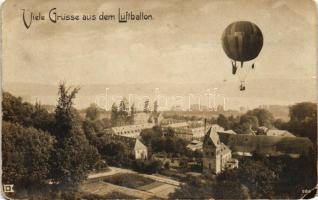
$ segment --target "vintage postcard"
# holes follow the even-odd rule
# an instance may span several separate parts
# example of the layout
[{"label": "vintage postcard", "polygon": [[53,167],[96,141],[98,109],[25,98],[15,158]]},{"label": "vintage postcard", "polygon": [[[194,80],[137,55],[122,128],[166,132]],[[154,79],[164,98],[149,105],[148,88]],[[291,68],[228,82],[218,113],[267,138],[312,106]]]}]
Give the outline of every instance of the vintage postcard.
[{"label": "vintage postcard", "polygon": [[317,174],[317,15],[315,2],[310,0],[93,0],[7,0],[1,6],[1,108],[2,196],[6,199],[32,199],[63,200],[84,199],[88,200],[103,199],[293,199],[312,198],[316,196]]}]

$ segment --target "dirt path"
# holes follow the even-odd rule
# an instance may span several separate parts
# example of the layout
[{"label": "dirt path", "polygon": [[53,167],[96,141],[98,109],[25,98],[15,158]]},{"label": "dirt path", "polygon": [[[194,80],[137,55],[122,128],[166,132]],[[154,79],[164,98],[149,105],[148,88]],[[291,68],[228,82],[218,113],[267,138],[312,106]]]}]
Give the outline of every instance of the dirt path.
[{"label": "dirt path", "polygon": [[136,189],[128,188],[100,181],[92,183],[86,183],[81,186],[81,190],[84,192],[100,195],[102,195],[101,196],[109,193],[115,191],[131,196],[142,199],[149,199],[150,197],[154,197],[154,194],[150,192],[138,190]]},{"label": "dirt path", "polygon": [[[168,198],[170,193],[172,193],[179,187],[181,183],[168,177],[163,176],[159,175],[151,175],[139,173],[128,169],[119,168],[115,167],[110,167],[108,172],[104,172],[92,173],[88,175],[88,179],[82,184],[81,189],[82,191],[95,194],[102,195],[115,191],[134,196],[141,199],[145,199],[157,197],[162,198]],[[140,188],[141,189],[134,189],[120,186],[109,183],[104,182],[101,180],[105,177],[121,173],[132,173],[149,178],[161,183],[154,187],[150,187],[149,190]]]},{"label": "dirt path", "polygon": [[88,179],[93,179],[100,178],[113,175],[120,173],[133,173],[152,179],[161,182],[176,186],[180,186],[180,182],[172,179],[168,177],[161,176],[155,175],[151,175],[139,173],[128,169],[119,168],[115,167],[109,167],[110,169],[110,171],[97,173],[93,173],[89,175],[88,174]]}]

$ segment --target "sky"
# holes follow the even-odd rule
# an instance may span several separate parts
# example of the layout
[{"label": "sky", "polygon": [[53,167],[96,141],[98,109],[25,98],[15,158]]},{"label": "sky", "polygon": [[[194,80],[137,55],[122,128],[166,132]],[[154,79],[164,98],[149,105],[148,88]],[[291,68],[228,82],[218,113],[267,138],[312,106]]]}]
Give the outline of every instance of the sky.
[{"label": "sky", "polygon": [[[77,0],[66,1],[28,0],[24,1],[10,0],[4,4],[3,17],[3,83],[4,87],[12,83],[57,84],[63,80],[70,84],[86,85],[101,84],[140,84],[160,82],[173,85],[178,84],[213,84],[214,82],[233,81],[240,82],[231,73],[230,59],[226,56],[222,48],[221,37],[226,26],[235,21],[250,21],[256,24],[262,31],[264,38],[264,45],[258,57],[254,60],[256,69],[249,73],[247,79],[252,82],[259,81],[268,82],[268,90],[277,90],[277,80],[271,85],[273,79],[282,81],[287,80],[296,80],[306,88],[309,84],[316,89],[316,66],[317,62],[316,53],[316,18],[315,5],[313,1],[283,0],[192,0],[186,1],[179,0],[101,1],[95,0],[91,1]],[[78,15],[107,13],[117,15],[118,9],[136,12],[142,11],[153,16],[153,20],[136,22],[120,23],[116,20],[112,21],[70,22],[60,21],[53,23],[48,20],[42,21],[34,21],[28,30],[23,24],[22,17],[22,9],[36,13],[40,12],[47,17],[50,8],[57,8],[57,13],[78,14]],[[305,100],[315,100],[317,91],[313,91]],[[304,97],[303,92],[298,94],[289,94],[291,98],[298,95],[297,99]],[[278,88],[283,91],[291,88]],[[244,95],[248,98],[253,96]]]}]

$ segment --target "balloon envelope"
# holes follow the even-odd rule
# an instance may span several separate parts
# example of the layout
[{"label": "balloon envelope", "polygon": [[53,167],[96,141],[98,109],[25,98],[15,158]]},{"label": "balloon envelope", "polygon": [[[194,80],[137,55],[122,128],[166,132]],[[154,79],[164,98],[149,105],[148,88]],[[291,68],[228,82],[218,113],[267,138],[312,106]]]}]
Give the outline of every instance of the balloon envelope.
[{"label": "balloon envelope", "polygon": [[258,26],[253,23],[246,21],[239,21],[230,24],[224,31],[222,37],[222,45],[225,52],[228,57],[234,60],[243,62],[251,60],[257,57],[261,50],[263,45],[263,36],[261,31]]}]

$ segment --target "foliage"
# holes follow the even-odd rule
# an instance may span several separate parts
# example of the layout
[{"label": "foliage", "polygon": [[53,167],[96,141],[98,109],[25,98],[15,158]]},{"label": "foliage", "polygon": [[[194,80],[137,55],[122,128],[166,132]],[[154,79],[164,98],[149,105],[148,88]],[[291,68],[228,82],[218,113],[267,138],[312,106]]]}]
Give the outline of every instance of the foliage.
[{"label": "foliage", "polygon": [[54,139],[46,132],[32,128],[26,128],[16,123],[7,122],[3,122],[2,127],[2,143],[3,179],[3,183],[8,184],[13,184],[17,187],[22,187],[27,188],[31,185],[39,185],[45,183],[49,176],[49,172],[50,168],[49,164],[49,160],[53,146]]},{"label": "foliage", "polygon": [[174,155],[174,156],[179,155],[186,155],[187,151],[186,147],[188,143],[184,140],[181,138],[176,137],[173,130],[171,129],[166,130],[165,137],[162,130],[162,129],[158,127],[154,127],[151,129],[147,129],[142,131],[141,134],[142,139],[144,143],[152,152],[152,153],[165,152]]},{"label": "foliage", "polygon": [[171,199],[209,199],[213,197],[213,193],[212,189],[213,187],[211,182],[210,181],[204,182],[199,177],[187,176],[186,181],[186,183],[181,185],[180,189],[176,189],[175,193],[170,194],[169,197]]},{"label": "foliage", "polygon": [[227,130],[227,129],[231,129],[238,133],[239,134],[248,134],[252,133],[253,129],[255,131],[260,126],[264,126],[270,128],[272,127],[274,122],[274,118],[273,116],[268,110],[262,109],[257,108],[247,112],[239,117],[229,116],[228,118],[221,114],[218,116],[217,120],[217,124],[218,124]]},{"label": "foliage", "polygon": [[187,177],[185,184],[181,185],[181,189],[177,189],[175,193],[170,195],[170,198],[187,199],[201,199],[205,198],[224,199],[297,199],[302,196],[302,190],[315,187],[317,179],[316,164],[315,166],[316,156],[314,151],[304,154],[299,158],[292,158],[288,156],[266,157],[266,155],[255,154],[253,157],[239,157],[239,161],[240,165],[238,169],[227,170],[215,176],[195,177]]},{"label": "foliage", "polygon": [[115,103],[112,105],[111,112],[111,122],[112,126],[117,126],[118,112],[118,108],[116,104]]},{"label": "foliage", "polygon": [[147,178],[137,174],[129,173],[120,173],[122,174],[118,174],[110,176],[105,178],[104,181],[107,182],[117,185],[130,188],[136,188],[153,183],[154,182],[156,182],[153,179]]},{"label": "foliage", "polygon": [[114,191],[109,193],[108,193],[104,195],[90,194],[82,194],[80,199],[91,200],[97,200],[114,199],[136,199],[138,198],[131,195],[129,195],[119,192]]},{"label": "foliage", "polygon": [[147,99],[144,103],[144,110],[142,110],[146,113],[149,113],[150,111],[149,99]]},{"label": "foliage", "polygon": [[125,151],[129,148],[125,146],[125,144],[118,142],[108,142],[106,143],[105,143],[99,147],[99,151],[101,155],[109,164],[117,166],[125,166],[129,167],[131,165],[132,159],[128,157],[128,153]]},{"label": "foliage", "polygon": [[249,199],[249,195],[247,191],[245,191],[237,176],[233,173],[232,175],[230,171],[226,171],[221,174],[217,176],[217,180],[213,188],[213,198],[218,199]]},{"label": "foliage", "polygon": [[86,111],[86,116],[85,114],[86,119],[94,121],[95,120],[99,119],[100,113],[100,108],[98,108],[96,104],[92,104],[86,109],[85,113]]},{"label": "foliage", "polygon": [[259,126],[264,126],[268,128],[271,128],[274,120],[273,114],[268,111],[269,110],[257,108],[252,110],[245,113],[248,115],[254,116],[256,117],[259,124]]},{"label": "foliage", "polygon": [[302,102],[304,103],[299,103],[294,105],[290,107],[290,120],[287,124],[287,129],[291,132],[303,137],[308,137],[315,145],[317,142],[317,104],[308,102]]},{"label": "foliage", "polygon": [[301,121],[305,120],[309,118],[317,118],[317,105],[316,103],[306,102],[301,102],[303,103],[298,103],[290,107],[290,117],[291,121]]},{"label": "foliage", "polygon": [[90,145],[84,134],[79,116],[75,109],[72,107],[74,98],[79,90],[79,88],[72,89],[67,87],[62,83],[59,87],[59,97],[55,115],[56,122],[55,127],[54,134],[57,138],[57,142],[55,146],[55,150],[52,155],[50,164],[52,165],[51,176],[54,182],[57,183],[63,187],[75,187],[85,178],[88,171],[94,168],[99,159],[99,155],[95,147]]},{"label": "foliage", "polygon": [[228,130],[230,128],[228,119],[222,114],[220,114],[217,118],[216,122],[217,122],[218,125],[222,127],[226,130]]},{"label": "foliage", "polygon": [[170,167],[170,162],[168,161],[164,163],[164,167],[165,169],[169,169]]},{"label": "foliage", "polygon": [[2,111],[3,113],[2,117],[3,121],[5,121],[19,124],[26,127],[32,127],[46,131],[51,131],[54,125],[54,116],[55,115],[51,114],[38,103],[34,105],[23,101],[21,97],[16,97],[10,94],[11,93],[3,92]]},{"label": "foliage", "polygon": [[170,153],[175,156],[179,154],[180,155],[185,155],[187,152],[186,145],[187,147],[187,142],[184,140],[180,138],[174,137],[173,138],[169,137],[167,138],[160,138],[152,141],[151,145],[153,152],[163,152]]},{"label": "foliage", "polygon": [[132,168],[136,171],[143,173],[149,173],[147,174],[157,173],[162,169],[163,163],[161,161],[157,160],[134,160],[133,163]]},{"label": "foliage", "polygon": [[251,158],[240,158],[240,166],[235,175],[239,178],[240,182],[248,187],[250,192],[251,198],[278,198],[295,199],[301,197],[303,189],[309,189],[315,186],[316,181],[315,154],[314,152],[310,152],[296,159],[287,156],[269,157],[262,155],[256,155]]}]

